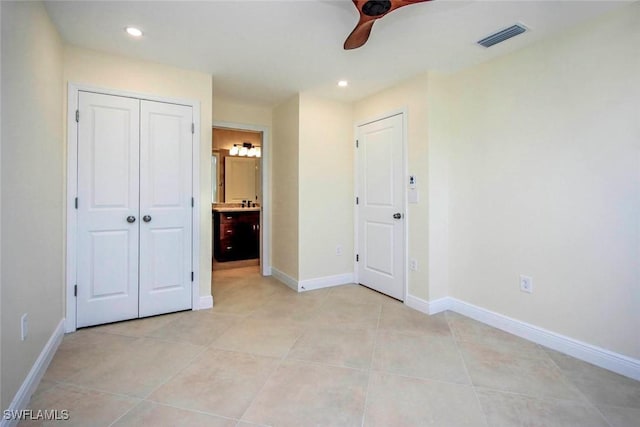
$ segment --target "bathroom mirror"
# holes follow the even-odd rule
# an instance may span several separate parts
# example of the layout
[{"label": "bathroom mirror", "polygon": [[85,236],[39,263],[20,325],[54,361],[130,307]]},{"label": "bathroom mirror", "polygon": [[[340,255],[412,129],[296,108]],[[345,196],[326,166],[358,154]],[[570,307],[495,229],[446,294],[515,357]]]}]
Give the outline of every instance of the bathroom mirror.
[{"label": "bathroom mirror", "polygon": [[256,177],[258,170],[258,165],[259,159],[244,157],[235,157],[229,156],[225,158],[225,186],[224,197],[225,203],[239,203],[245,200],[256,202],[258,201],[258,190],[256,186]]},{"label": "bathroom mirror", "polygon": [[249,131],[225,128],[213,127],[212,161],[212,203],[240,203],[244,200],[249,200],[259,203],[261,199],[261,157],[252,157],[235,154],[237,150],[233,147],[247,146],[262,147],[262,132]]}]

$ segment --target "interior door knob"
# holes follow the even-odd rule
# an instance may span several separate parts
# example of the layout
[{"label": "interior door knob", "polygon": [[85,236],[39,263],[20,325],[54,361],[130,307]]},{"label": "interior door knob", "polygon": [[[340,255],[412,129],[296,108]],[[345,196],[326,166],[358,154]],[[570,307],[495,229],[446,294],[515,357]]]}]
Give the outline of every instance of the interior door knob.
[{"label": "interior door knob", "polygon": [[400,213],[395,213],[394,215],[393,213],[393,218],[396,219],[400,219],[402,218],[402,214]]},{"label": "interior door knob", "polygon": [[143,216],[143,221],[148,223],[149,222],[150,222],[152,218],[150,215],[147,215]]},{"label": "interior door knob", "polygon": [[135,216],[128,216],[126,219],[128,223],[134,223],[136,219]]}]

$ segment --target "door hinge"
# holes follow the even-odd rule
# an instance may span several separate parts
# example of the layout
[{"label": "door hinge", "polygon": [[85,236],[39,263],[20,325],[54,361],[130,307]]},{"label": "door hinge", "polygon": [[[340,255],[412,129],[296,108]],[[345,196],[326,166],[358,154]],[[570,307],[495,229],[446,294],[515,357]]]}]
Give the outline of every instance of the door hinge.
[{"label": "door hinge", "polygon": [[191,130],[192,130],[192,134],[195,134],[195,125],[196,124],[192,123]]},{"label": "door hinge", "polygon": [[76,196],[75,201],[75,209],[78,209],[78,199]]},{"label": "door hinge", "polygon": [[356,257],[356,262],[359,262],[359,254],[357,254]]},{"label": "door hinge", "polygon": [[356,197],[356,205],[359,205],[359,197]]},{"label": "door hinge", "polygon": [[79,110],[76,110],[75,115],[75,119],[78,124],[79,122],[79,116],[80,118]]},{"label": "door hinge", "polygon": [[192,196],[191,201],[191,206],[194,207],[194,199]]},{"label": "door hinge", "polygon": [[74,297],[77,297],[77,285],[78,284],[74,285]]},{"label": "door hinge", "polygon": [[356,148],[359,148],[359,142],[360,141],[356,140]]},{"label": "door hinge", "polygon": [[191,275],[191,282],[195,281],[194,280],[194,273],[192,270]]}]

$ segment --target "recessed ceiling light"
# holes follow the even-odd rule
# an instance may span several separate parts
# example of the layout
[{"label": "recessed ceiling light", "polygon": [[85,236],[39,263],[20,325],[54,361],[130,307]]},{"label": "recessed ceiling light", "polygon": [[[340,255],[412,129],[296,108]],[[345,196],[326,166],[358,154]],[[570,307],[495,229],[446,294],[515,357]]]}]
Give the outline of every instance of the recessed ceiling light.
[{"label": "recessed ceiling light", "polygon": [[125,29],[128,34],[134,37],[141,37],[142,35],[143,34],[141,30],[135,27],[126,27]]},{"label": "recessed ceiling light", "polygon": [[341,87],[346,87],[348,86],[348,82],[345,80],[341,80],[338,82],[338,86]]}]

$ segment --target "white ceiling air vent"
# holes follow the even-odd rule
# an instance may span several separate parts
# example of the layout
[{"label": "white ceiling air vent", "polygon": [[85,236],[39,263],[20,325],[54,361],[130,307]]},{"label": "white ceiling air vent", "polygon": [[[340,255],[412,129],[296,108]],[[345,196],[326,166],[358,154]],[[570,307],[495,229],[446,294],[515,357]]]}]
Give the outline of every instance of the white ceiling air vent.
[{"label": "white ceiling air vent", "polygon": [[477,42],[478,44],[487,48],[504,41],[515,36],[523,33],[527,31],[527,28],[520,24],[517,24],[497,32],[488,36]]}]

